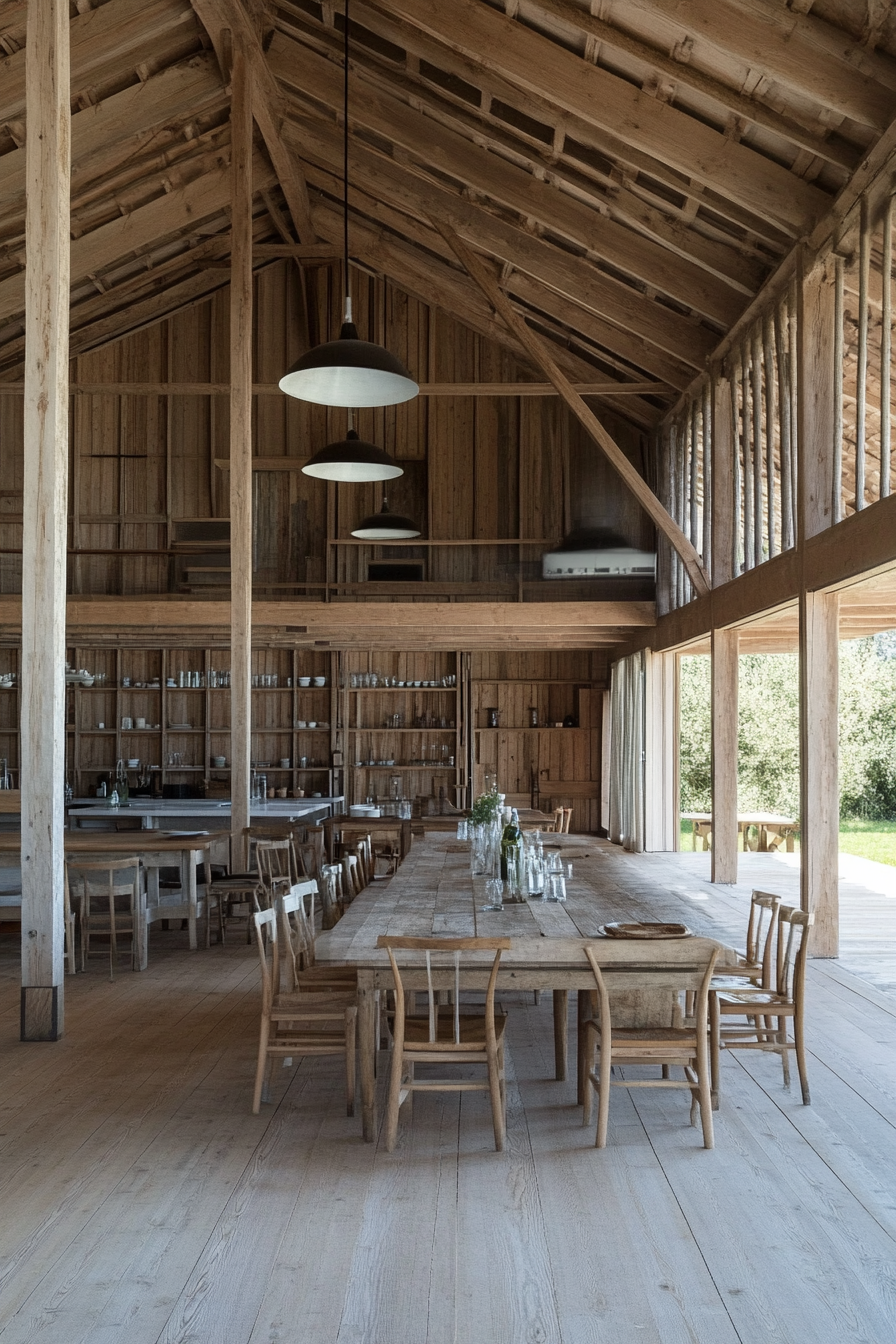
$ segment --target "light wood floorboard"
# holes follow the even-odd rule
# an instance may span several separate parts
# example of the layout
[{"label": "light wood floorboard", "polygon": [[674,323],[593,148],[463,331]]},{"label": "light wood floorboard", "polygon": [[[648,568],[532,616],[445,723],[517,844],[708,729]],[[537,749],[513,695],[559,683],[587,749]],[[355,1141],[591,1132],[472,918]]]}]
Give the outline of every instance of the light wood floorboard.
[{"label": "light wood floorboard", "polygon": [[[109,979],[102,959],[66,984],[67,1036],[56,1045],[18,1043],[18,947],[6,929],[0,948],[0,1344],[517,1344],[890,1344],[896,1334],[896,1005],[881,969],[896,952],[886,904],[876,940],[866,936],[884,897],[863,903],[861,892],[850,895],[843,960],[810,963],[808,1037],[812,1107],[784,1088],[776,1056],[726,1053],[714,1152],[704,1152],[683,1093],[613,1091],[608,1149],[598,1152],[575,1104],[575,1082],[555,1083],[550,995],[508,994],[508,1149],[495,1154],[486,1094],[417,1095],[394,1154],[359,1140],[360,1121],[344,1116],[340,1061],[319,1058],[276,1072],[272,1103],[250,1115],[257,1026],[257,954],[241,942],[190,955],[182,933],[154,931],[149,971]],[[750,855],[748,879],[737,887],[712,887],[703,855],[628,856],[587,841],[575,863],[594,865],[603,894],[600,918],[684,918],[697,930],[741,942],[751,885],[792,893],[793,868]],[[383,1055],[378,1086],[384,1090],[389,1061]]]}]

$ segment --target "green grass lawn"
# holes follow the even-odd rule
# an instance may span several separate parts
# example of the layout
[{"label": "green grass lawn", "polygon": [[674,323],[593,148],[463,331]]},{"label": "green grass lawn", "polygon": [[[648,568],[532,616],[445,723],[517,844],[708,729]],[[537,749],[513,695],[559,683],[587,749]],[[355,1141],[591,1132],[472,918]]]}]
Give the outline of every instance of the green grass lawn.
[{"label": "green grass lawn", "polygon": [[[839,841],[840,850],[845,853],[870,859],[896,867],[896,821],[877,821],[854,819],[843,819],[840,824]],[[693,849],[692,826],[691,822],[681,821],[680,849],[684,851]],[[799,848],[798,838],[795,847]]]},{"label": "green grass lawn", "polygon": [[867,858],[896,867],[896,821],[878,821],[854,819],[842,819],[840,825],[840,850],[849,854]]}]

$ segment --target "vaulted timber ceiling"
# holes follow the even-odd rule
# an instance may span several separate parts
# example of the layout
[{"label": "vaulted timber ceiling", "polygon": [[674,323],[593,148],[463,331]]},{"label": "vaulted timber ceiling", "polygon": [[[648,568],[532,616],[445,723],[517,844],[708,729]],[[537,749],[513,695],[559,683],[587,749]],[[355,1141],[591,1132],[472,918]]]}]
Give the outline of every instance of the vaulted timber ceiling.
[{"label": "vaulted timber ceiling", "polygon": [[[896,115],[896,8],[886,0],[537,0],[353,0],[351,79],[351,251],[355,262],[514,347],[477,287],[462,271],[431,219],[441,219],[488,259],[517,310],[551,342],[566,371],[577,379],[654,384],[654,391],[605,399],[637,423],[649,426],[692,379],[782,258],[810,230]],[[250,54],[256,91],[255,232],[258,266],[273,264],[274,245],[300,244],[299,262],[331,264],[340,236],[342,4],[291,0],[72,0],[72,353],[87,351],[198,301],[229,280],[228,55],[236,41]],[[0,7],[0,378],[19,378],[23,356],[25,0]]]}]

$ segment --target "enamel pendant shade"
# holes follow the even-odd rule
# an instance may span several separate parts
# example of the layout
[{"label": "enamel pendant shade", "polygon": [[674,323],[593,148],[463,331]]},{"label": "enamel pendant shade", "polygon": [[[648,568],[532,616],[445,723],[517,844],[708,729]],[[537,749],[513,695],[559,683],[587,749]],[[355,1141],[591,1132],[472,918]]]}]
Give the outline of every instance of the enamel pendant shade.
[{"label": "enamel pendant shade", "polygon": [[320,479],[344,482],[368,482],[395,478],[403,474],[403,470],[390,455],[375,445],[361,439],[354,429],[349,429],[345,439],[328,445],[315,454],[302,468],[303,473]]},{"label": "enamel pendant shade", "polygon": [[374,541],[409,539],[420,536],[420,529],[410,518],[390,512],[386,498],[379,513],[364,518],[352,532],[352,537]]}]

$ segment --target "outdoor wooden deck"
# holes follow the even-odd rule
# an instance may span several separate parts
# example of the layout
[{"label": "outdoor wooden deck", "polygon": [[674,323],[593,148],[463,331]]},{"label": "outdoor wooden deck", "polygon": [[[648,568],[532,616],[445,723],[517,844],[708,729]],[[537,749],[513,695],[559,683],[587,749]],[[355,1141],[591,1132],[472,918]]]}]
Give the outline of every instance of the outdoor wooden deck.
[{"label": "outdoor wooden deck", "polygon": [[[509,1012],[509,1139],[506,1153],[495,1154],[483,1095],[419,1097],[393,1156],[359,1140],[359,1122],[342,1115],[339,1061],[314,1060],[285,1075],[260,1117],[249,1113],[257,1028],[255,951],[240,943],[190,955],[184,934],[153,931],[149,971],[106,979],[101,961],[67,984],[67,1035],[56,1046],[18,1043],[18,955],[6,932],[0,953],[0,1344],[271,1344],[544,1344],[770,1344],[823,1344],[836,1340],[889,1344],[896,1334],[896,998],[855,974],[867,954],[851,948],[850,919],[861,937],[861,899],[847,899],[846,962],[814,962],[809,986],[812,1107],[783,1090],[777,1058],[728,1054],[714,1152],[704,1152],[679,1094],[615,1092],[608,1149],[596,1152],[574,1104],[574,1082],[554,1083],[551,1003],[534,1006],[531,995],[504,996]],[[596,856],[615,915],[685,918],[693,928],[735,938],[743,930],[746,888],[712,888],[701,876],[702,855],[629,857],[615,852]],[[751,883],[758,859],[782,880],[761,882],[784,891],[785,865],[769,856],[749,857],[743,873]],[[883,896],[867,901],[873,920]]]}]

